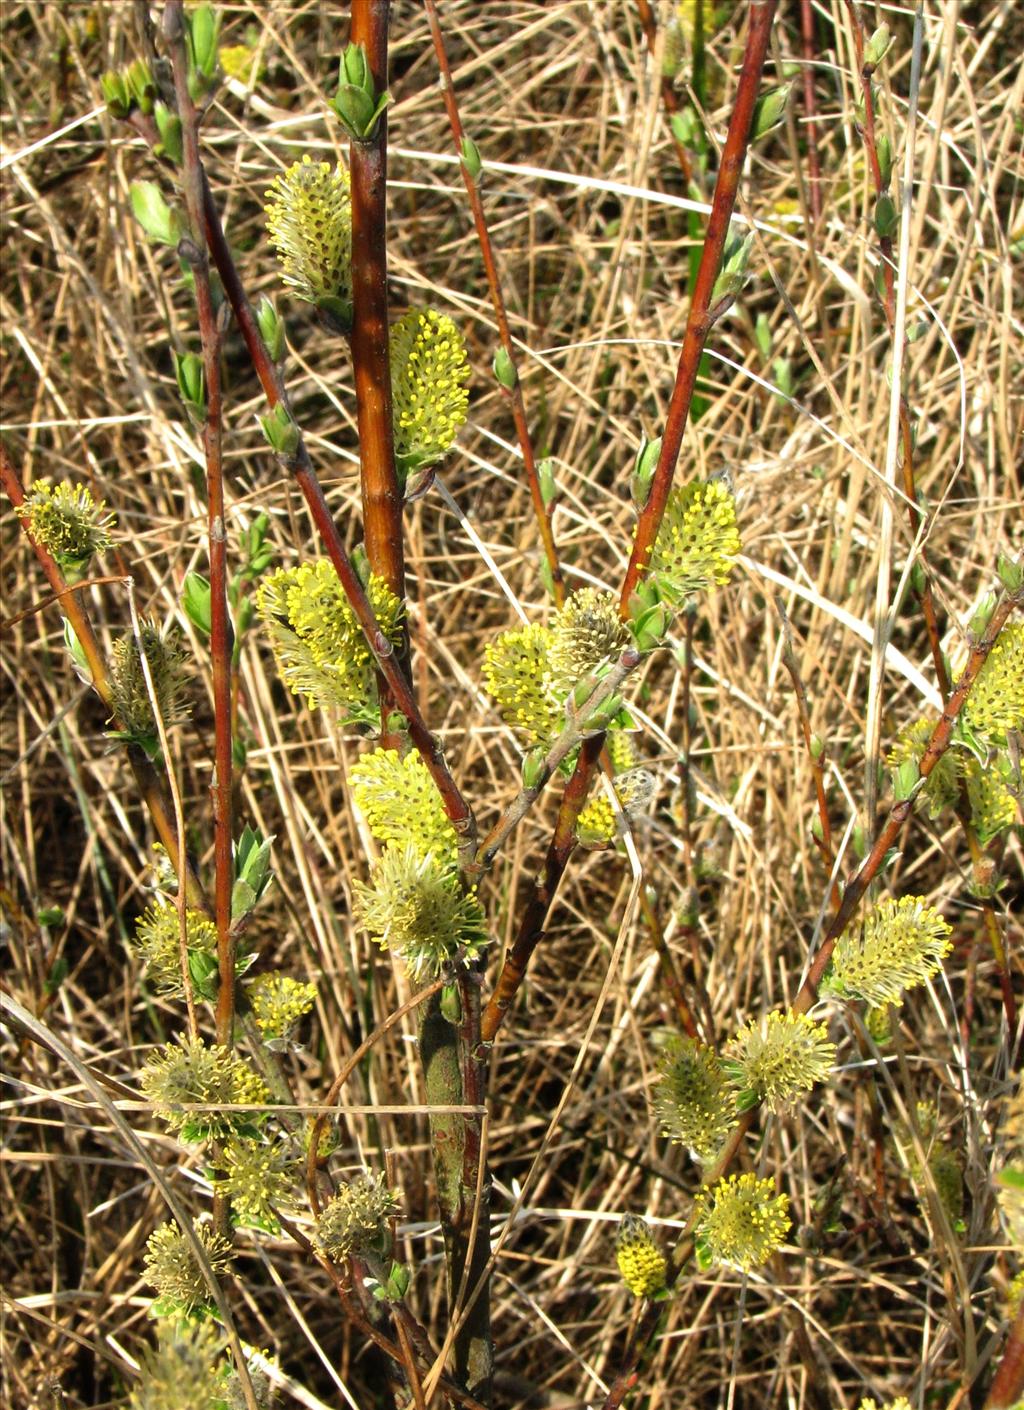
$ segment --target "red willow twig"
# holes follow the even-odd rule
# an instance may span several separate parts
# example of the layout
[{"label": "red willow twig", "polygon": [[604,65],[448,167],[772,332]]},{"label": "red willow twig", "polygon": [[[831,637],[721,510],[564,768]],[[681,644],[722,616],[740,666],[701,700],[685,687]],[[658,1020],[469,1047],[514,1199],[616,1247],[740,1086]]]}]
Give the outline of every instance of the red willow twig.
[{"label": "red willow twig", "polygon": [[[209,260],[205,245],[188,242],[187,254],[193,277],[205,375],[206,407],[203,444],[206,467],[210,588],[210,646],[214,706],[215,778],[213,793],[215,881],[214,900],[219,979],[216,1018],[216,1039],[222,1047],[232,1047],[234,1025],[236,940],[231,931],[233,871],[232,844],[232,678],[233,631],[228,604],[224,480],[222,454],[222,402],[220,368],[220,338],[209,278]],[[183,143],[182,186],[191,229],[199,236],[202,229],[203,186],[199,147],[199,118],[188,87],[188,69],[182,0],[169,0],[164,13],[164,32],[170,54]]]},{"label": "red willow twig", "polygon": [[[145,754],[136,744],[125,741],[126,753],[135,782],[158,836],[179,879],[183,880],[188,905],[210,916],[212,908],[201,883],[188,857],[179,858],[177,831],[168,811],[159,774]],[[22,527],[50,585],[82,649],[94,689],[110,713],[111,722],[119,731],[124,723],[116,718],[111,695],[109,676],[101,648],[78,594],[83,584],[69,587],[56,561],[43,545],[35,541],[22,519]],[[17,512],[22,508],[25,498],[24,489],[5,445],[0,441],[0,483]]]},{"label": "red willow twig", "polygon": [[[693,168],[689,153],[672,126],[671,118],[683,110],[674,87],[672,77],[662,72],[659,77],[662,104],[669,117],[669,129],[676,151],[679,164],[685,182],[688,187],[693,179]],[[657,30],[657,23],[649,0],[637,0],[637,11],[652,60],[656,58]]]},{"label": "red willow twig", "polygon": [[[620,613],[627,620],[630,600],[651,553],[662,520],[690,408],[704,346],[713,323],[710,301],[725,247],[745,156],[777,0],[752,0],[747,37],[734,106],[718,172],[707,229],[664,430],[660,455],[647,502],[640,513],[633,549],[620,594]],[[563,794],[556,826],[543,871],[528,902],[515,939],[483,1014],[483,1040],[492,1041],[521,983],[531,954],[541,938],[540,929],[574,846],[574,826],[587,795],[604,736],[598,736],[582,749],[572,779]]]},{"label": "red willow twig", "polygon": [[560,607],[564,603],[566,590],[554,540],[550,513],[545,503],[540,484],[536,458],[528,423],[516,356],[495,256],[478,183],[463,154],[465,135],[456,98],[447,54],[434,0],[423,0],[439,69],[442,94],[456,148],[460,156],[460,167],[474,222],[501,344],[515,373],[512,389],[501,387],[509,402],[522,455],[533,507],[550,576],[555,604]]},{"label": "red willow twig", "polygon": [[[428,729],[407,678],[395,656],[394,647],[383,634],[356,571],[345,549],[300,431],[295,453],[279,458],[293,476],[307,504],[323,544],[398,709],[408,721],[410,738],[423,760],[441,796],[445,811],[458,836],[460,857],[467,866],[476,852],[476,822],[445,762],[441,746]],[[226,240],[207,177],[203,171],[203,213],[205,237],[240,332],[270,408],[286,401],[284,386],[276,366],[270,358]]]},{"label": "red willow twig", "polygon": [[806,116],[807,155],[811,212],[815,225],[819,224],[823,213],[820,160],[818,148],[818,129],[817,124],[814,64],[816,59],[816,38],[812,0],[800,0],[801,20],[801,41],[803,58],[802,71],[802,83]]},{"label": "red willow twig", "polygon": [[[350,142],[353,322],[350,340],[356,395],[365,547],[372,572],[384,579],[395,596],[405,599],[405,578],[402,497],[395,464],[389,347],[386,222],[387,112],[379,117],[372,137]],[[351,41],[364,46],[376,93],[387,88],[389,0],[352,0]],[[408,644],[398,652],[407,671]],[[382,696],[382,720],[386,718],[391,704]]]}]

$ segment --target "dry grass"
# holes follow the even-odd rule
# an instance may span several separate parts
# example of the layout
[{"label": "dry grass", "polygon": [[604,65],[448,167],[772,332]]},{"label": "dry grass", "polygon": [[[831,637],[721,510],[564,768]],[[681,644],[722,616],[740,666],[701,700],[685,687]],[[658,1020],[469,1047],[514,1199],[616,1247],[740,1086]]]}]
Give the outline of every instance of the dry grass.
[{"label": "dry grass", "polygon": [[[660,786],[637,845],[681,969],[718,1037],[794,995],[827,904],[828,880],[810,835],[814,794],[771,595],[787,607],[815,730],[828,745],[830,814],[850,873],[852,827],[864,819],[875,584],[891,569],[893,599],[915,556],[900,504],[887,510],[888,335],[870,291],[874,259],[845,6],[821,0],[818,86],[826,217],[812,249],[800,212],[794,126],[759,145],[742,188],[745,210],[766,223],[743,301],[713,333],[710,408],[684,440],[682,475],[729,471],[741,505],[744,566],[698,615],[691,713],[696,791],[690,853],[682,829],[680,673],[665,652],[643,674],[641,750]],[[769,1123],[748,1157],[792,1194],[796,1227],[786,1252],[761,1275],[685,1272],[633,1402],[653,1410],[858,1404],[862,1394],[945,1407],[998,1347],[1009,1273],[992,1196],[1000,1105],[1008,1089],[1007,1033],[958,829],[914,820],[886,885],[942,905],[957,946],[941,980],[906,1004],[893,1060],[866,1072],[846,1013],[832,1014],[840,1071],[803,1109]],[[686,315],[687,228],[682,184],[632,4],[448,1],[441,7],[465,123],[490,163],[485,185],[538,448],[555,458],[564,496],[554,530],[571,581],[618,584],[631,540],[628,470],[641,433],[658,434]],[[83,478],[118,512],[120,561],[145,611],[188,630],[177,600],[184,573],[205,564],[205,512],[195,489],[200,456],[175,392],[169,347],[196,347],[192,302],[129,216],[128,184],[153,173],[143,146],[99,109],[98,74],[133,51],[131,6],[8,2],[3,11],[3,435],[24,477]],[[659,1136],[648,1109],[656,1030],[672,1018],[648,935],[629,905],[629,866],[604,854],[575,860],[515,1016],[495,1047],[490,1133],[499,1405],[600,1405],[633,1313],[614,1266],[611,1238],[622,1211],[645,1213],[670,1236],[687,1216],[698,1170]],[[992,581],[996,551],[1021,545],[1021,296],[1010,257],[1021,238],[1021,9],[927,1],[907,288],[924,330],[907,355],[920,485],[933,511],[926,543],[950,653]],[[96,1074],[132,1086],[148,1048],[177,1030],[181,1014],[146,993],[126,940],[143,905],[151,836],[120,755],[103,740],[103,710],[72,674],[38,569],[9,514],[4,527],[2,850],[6,985]],[[80,1078],[50,1054],[6,1031],[4,1404],[13,1407],[121,1405],[149,1328],[140,1257],[163,1200]],[[367,855],[343,782],[358,741],[282,694],[265,644],[253,637],[244,659],[244,726],[251,743],[240,813],[276,836],[277,889],[257,922],[262,957],[319,983],[317,1014],[290,1063],[301,1102],[317,1103],[353,1047],[410,991],[350,920],[351,891]],[[400,0],[394,16],[390,251],[394,308],[430,301],[464,326],[475,371],[470,420],[442,479],[530,617],[545,612],[533,522],[506,412],[488,372],[496,337],[419,6]],[[289,318],[292,403],[348,541],[359,539],[353,393],[343,350],[281,294],[261,225],[261,193],[298,152],[342,153],[322,96],[346,25],[313,2],[225,5],[230,30],[261,25],[270,73],[249,105],[225,92],[208,119],[204,155],[250,293],[272,292]],[[458,520],[432,494],[408,514],[417,683],[458,778],[486,823],[516,789],[517,752],[479,688],[482,645],[513,618],[492,571]],[[322,1275],[287,1239],[244,1234],[234,1305],[244,1338],[280,1357],[283,1405],[388,1405],[381,1364],[345,1326]],[[417,1313],[443,1337],[442,1255],[432,1212],[426,1124],[411,1022],[378,1046],[347,1088],[342,1164],[396,1152]],[[226,338],[229,528],[268,510],[281,565],[309,552],[313,535],[299,498],[267,454],[254,419],[263,403],[239,340]],[[953,1239],[927,1222],[891,1145],[882,1145],[890,1240],[876,1200],[871,1092],[886,1124],[916,1100],[934,1100],[966,1178],[965,1231]],[[876,696],[882,745],[936,698],[924,628],[908,596]],[[196,855],[210,864],[211,709],[204,647],[197,640],[194,718],[177,736],[176,764]],[[551,805],[531,816],[486,885],[497,955],[516,922],[551,824]],[[733,5],[708,54],[712,132],[725,132],[744,7]],[[196,1210],[207,1202],[204,1169],[133,1107],[147,1152]],[[904,151],[911,12],[886,7],[898,41],[884,80],[883,118]],[[1020,839],[1009,841],[997,911],[1012,952],[1019,952]],[[795,401],[781,399],[751,333],[761,312],[793,374]],[[128,621],[122,585],[90,588],[87,607],[106,641]],[[798,56],[797,6],[784,6],[776,34],[778,65]],[[810,1235],[830,1180],[842,1205],[833,1232]],[[677,920],[696,873],[700,920],[691,934]],[[65,920],[44,934],[33,914],[56,904]]]}]

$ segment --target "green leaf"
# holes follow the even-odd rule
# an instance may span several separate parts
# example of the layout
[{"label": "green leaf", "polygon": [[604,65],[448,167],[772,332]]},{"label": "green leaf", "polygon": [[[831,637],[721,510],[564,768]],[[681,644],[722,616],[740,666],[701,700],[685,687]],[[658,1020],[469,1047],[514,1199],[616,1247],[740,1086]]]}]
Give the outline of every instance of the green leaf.
[{"label": "green leaf", "polygon": [[182,602],[183,611],[195,628],[206,636],[211,634],[211,593],[209,581],[198,572],[190,572],[186,577],[183,585]]},{"label": "green leaf", "polygon": [[751,141],[755,141],[764,136],[783,121],[791,89],[792,82],[766,90],[759,98],[755,106],[751,130]]},{"label": "green leaf", "polygon": [[166,202],[158,186],[151,182],[135,182],[130,189],[130,198],[134,215],[148,237],[157,243],[173,247],[177,246],[183,232],[178,215]]}]

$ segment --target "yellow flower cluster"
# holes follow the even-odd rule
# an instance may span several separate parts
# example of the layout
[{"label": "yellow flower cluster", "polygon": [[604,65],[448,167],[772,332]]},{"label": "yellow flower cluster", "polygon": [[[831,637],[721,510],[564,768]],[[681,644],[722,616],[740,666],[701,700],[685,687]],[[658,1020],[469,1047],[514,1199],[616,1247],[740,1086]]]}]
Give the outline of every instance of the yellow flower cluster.
[{"label": "yellow flower cluster", "polygon": [[[275,659],[284,682],[293,693],[305,696],[312,706],[337,707],[348,721],[374,722],[379,714],[374,659],[362,630],[330,562],[325,559],[278,571],[265,577],[256,595],[257,608],[267,627]],[[369,601],[383,634],[394,643],[400,639],[404,610],[400,600],[381,578],[371,575],[367,589]]]},{"label": "yellow flower cluster", "polygon": [[894,1400],[887,1403],[880,1408],[874,1399],[866,1398],[861,1401],[858,1410],[913,1410],[910,1401],[901,1396]]},{"label": "yellow flower cluster", "polygon": [[335,1262],[352,1255],[376,1254],[379,1258],[389,1252],[391,1240],[389,1222],[399,1211],[398,1193],[388,1187],[385,1176],[366,1173],[354,1180],[341,1185],[337,1192],[325,1206],[317,1222],[318,1241],[325,1254]]},{"label": "yellow flower cluster", "polygon": [[406,313],[390,331],[390,355],[395,453],[403,473],[428,465],[442,458],[451,447],[467,416],[468,394],[465,385],[470,373],[463,337],[450,318],[430,309]]},{"label": "yellow flower cluster", "polygon": [[256,50],[245,43],[241,44],[221,46],[218,51],[218,57],[221,68],[226,75],[237,80],[248,87],[253,88],[266,74],[266,64],[258,59]]},{"label": "yellow flower cluster", "polygon": [[278,970],[258,976],[248,987],[247,994],[255,1021],[264,1039],[271,1042],[286,1039],[302,1016],[312,1008],[316,998],[315,984],[298,981]]},{"label": "yellow flower cluster", "polygon": [[[927,810],[929,818],[935,819],[946,809],[955,805],[959,795],[959,780],[961,768],[961,755],[956,749],[947,749],[933,768],[915,801],[916,808]],[[889,769],[895,771],[905,762],[920,763],[934,729],[933,721],[923,718],[909,723],[900,730],[886,760]]]},{"label": "yellow flower cluster", "polygon": [[[615,837],[617,828],[615,811],[601,786],[580,812],[576,826],[576,837],[582,845],[593,847],[605,845]],[[655,777],[650,771],[642,768],[633,768],[615,777],[614,788],[623,811],[630,820],[639,816],[650,800],[655,786]]]},{"label": "yellow flower cluster", "polygon": [[[133,633],[129,632],[114,643],[110,675],[111,702],[115,717],[120,720],[125,735],[151,749],[156,747],[157,730],[140,652]],[[183,722],[189,715],[183,648],[175,634],[164,635],[154,622],[141,622],[140,636],[153,686],[153,692],[164,726],[169,728]]]},{"label": "yellow flower cluster", "polygon": [[701,1191],[696,1198],[698,1244],[711,1262],[728,1265],[746,1271],[761,1265],[781,1247],[791,1225],[788,1196],[776,1193],[772,1179],[760,1179],[750,1172],[740,1175],[732,1175]]},{"label": "yellow flower cluster", "polygon": [[430,854],[422,854],[416,845],[387,845],[368,885],[359,882],[355,884],[358,919],[376,943],[401,955],[415,982],[426,982],[440,975],[461,953],[474,957],[486,943],[486,923],[483,911],[474,891],[463,892],[454,871]]},{"label": "yellow flower cluster", "polygon": [[457,836],[444,811],[440,796],[420,755],[412,750],[402,758],[396,750],[376,749],[357,760],[350,773],[351,795],[364,816],[373,835],[379,842],[412,847],[419,856],[431,855],[446,866],[454,865],[457,855]]},{"label": "yellow flower cluster", "polygon": [[785,1013],[775,1012],[752,1021],[731,1039],[724,1051],[724,1067],[738,1094],[738,1105],[741,1110],[760,1101],[775,1113],[802,1093],[810,1091],[816,1083],[827,1080],[835,1061],[836,1047],[828,1038],[827,1025],[789,1010]]},{"label": "yellow flower cluster", "polygon": [[663,1132],[670,1140],[687,1148],[695,1159],[706,1162],[714,1159],[735,1124],[735,1103],[726,1075],[714,1050],[690,1038],[673,1036],[667,1040],[659,1059],[660,1081],[654,1091],[653,1106]]},{"label": "yellow flower cluster", "polygon": [[965,702],[962,713],[963,722],[977,733],[991,737],[996,742],[1005,742],[1009,730],[1024,731],[1024,622],[1011,622],[1004,627],[992,648]]},{"label": "yellow flower cluster", "polygon": [[276,1233],[280,1227],[275,1208],[289,1201],[289,1193],[300,1177],[300,1166],[290,1147],[281,1140],[266,1142],[251,1137],[243,1138],[236,1136],[226,1144],[220,1158],[223,1174],[215,1183],[215,1189],[230,1200],[235,1219],[241,1224]]},{"label": "yellow flower cluster", "polygon": [[96,502],[87,486],[62,482],[53,487],[40,481],[32,486],[19,513],[26,522],[33,538],[52,555],[71,582],[77,581],[82,571],[93,555],[106,549],[111,543],[110,529],[116,521],[103,501]]},{"label": "yellow flower cluster", "polygon": [[[197,1143],[226,1136],[238,1127],[252,1124],[256,1117],[253,1109],[267,1103],[270,1094],[266,1084],[245,1062],[218,1045],[207,1046],[201,1038],[179,1036],[177,1043],[169,1043],[147,1060],[140,1074],[140,1087],[170,1131],[178,1131],[184,1141]],[[182,1110],[188,1105],[198,1105],[209,1109],[200,1111]]]},{"label": "yellow flower cluster", "polygon": [[619,614],[617,599],[611,593],[588,587],[572,594],[555,616],[551,628],[549,663],[552,674],[564,682],[566,691],[597,667],[616,658],[629,641],[629,631]]},{"label": "yellow flower cluster", "polygon": [[663,520],[650,558],[649,575],[656,579],[664,601],[678,605],[690,594],[728,580],[741,546],[737,528],[735,501],[725,484],[719,481],[695,482],[670,490]]},{"label": "yellow flower cluster", "polygon": [[266,220],[270,240],[281,260],[284,282],[293,288],[297,296],[344,319],[351,314],[351,246],[352,236],[349,174],[340,166],[333,170],[328,163],[314,163],[308,154],[277,177],[267,191]]},{"label": "yellow flower cluster", "polygon": [[941,970],[941,962],[951,948],[951,927],[938,912],[919,897],[908,896],[895,900],[887,897],[865,917],[859,931],[851,929],[838,939],[822,989],[840,997],[862,999],[871,1005],[899,1004],[904,990],[920,984]]},{"label": "yellow flower cluster", "polygon": [[483,670],[484,681],[505,722],[523,733],[530,744],[547,743],[561,731],[565,722],[564,707],[550,688],[550,653],[552,637],[550,629],[540,624],[530,624],[518,630],[505,632],[485,648]]},{"label": "yellow flower cluster", "polygon": [[645,1221],[637,1216],[626,1214],[622,1219],[616,1236],[616,1259],[620,1273],[627,1287],[637,1297],[654,1297],[665,1288],[667,1266],[665,1257],[658,1248]]},{"label": "yellow flower cluster", "polygon": [[167,1319],[160,1324],[158,1345],[144,1352],[140,1369],[140,1378],[128,1401],[129,1410],[181,1410],[182,1406],[208,1406],[217,1402],[223,1388],[222,1331],[214,1321],[193,1321]]},{"label": "yellow flower cluster", "polygon": [[[158,992],[167,996],[182,997],[184,992],[180,952],[180,923],[176,907],[166,904],[154,904],[148,908],[136,923],[135,947],[146,964],[147,975]],[[191,977],[194,984],[201,989],[206,978],[216,970],[217,933],[215,925],[200,912],[191,909],[186,911],[186,939]],[[210,998],[210,993],[202,993],[201,997]]]},{"label": "yellow flower cluster", "polygon": [[[157,1228],[147,1240],[144,1263],[146,1280],[158,1291],[158,1315],[188,1317],[211,1302],[211,1292],[188,1239],[175,1224],[167,1223]],[[228,1270],[232,1258],[232,1248],[228,1241],[216,1233],[211,1225],[205,1222],[195,1224],[195,1231],[214,1272],[218,1277]]]}]

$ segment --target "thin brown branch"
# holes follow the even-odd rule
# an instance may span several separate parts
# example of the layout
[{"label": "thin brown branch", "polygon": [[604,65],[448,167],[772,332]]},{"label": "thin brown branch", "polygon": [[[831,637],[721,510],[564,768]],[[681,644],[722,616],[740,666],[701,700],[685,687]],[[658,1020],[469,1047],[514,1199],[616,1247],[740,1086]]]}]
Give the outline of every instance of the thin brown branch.
[{"label": "thin brown branch", "polygon": [[[716,182],[711,211],[662,440],[662,445],[648,500],[640,514],[633,549],[620,594],[620,614],[627,619],[630,599],[650,556],[664,512],[694,392],[701,357],[712,323],[711,298],[725,246],[747,148],[752,120],[778,0],[756,0],[750,7],[748,33],[735,101]],[[492,1041],[524,977],[529,960],[541,937],[541,928],[575,843],[573,832],[603,746],[603,734],[585,742],[572,777],[563,794],[554,832],[542,872],[538,877],[495,988],[484,1010],[482,1040]]]},{"label": "thin brown branch", "polygon": [[[213,692],[215,748],[213,799],[215,876],[214,899],[219,978],[216,1018],[216,1041],[227,1049],[233,1045],[236,943],[231,930],[231,904],[233,880],[232,837],[232,671],[233,633],[228,604],[224,480],[222,456],[222,405],[220,367],[220,339],[209,277],[209,260],[205,244],[189,242],[188,256],[193,277],[205,375],[206,411],[203,439],[207,489],[210,602],[210,646]],[[190,226],[198,237],[203,225],[203,182],[199,143],[199,117],[188,88],[188,66],[182,0],[169,0],[164,15],[164,30],[170,54],[183,140],[182,184]]]},{"label": "thin brown branch", "polygon": [[[403,495],[395,464],[389,345],[386,227],[387,118],[384,112],[378,120],[372,137],[350,143],[353,320],[350,341],[355,386],[365,547],[371,571],[385,580],[394,595],[405,600]],[[389,0],[353,0],[351,15],[351,42],[363,45],[377,93],[387,88]],[[382,728],[391,711],[392,701],[386,688],[381,693]],[[408,675],[408,642],[404,637],[397,654],[403,669]]]},{"label": "thin brown branch", "polygon": [[[196,872],[187,856],[180,861],[177,832],[168,811],[159,774],[145,754],[137,745],[126,741],[125,750],[135,782],[159,838],[180,881],[184,877],[185,893],[189,906],[211,915],[211,906]],[[110,714],[110,721],[118,731],[124,726],[114,712],[106,663],[89,619],[79,598],[78,587],[69,587],[57,563],[44,546],[33,539],[24,520],[19,519],[23,530],[63,611],[81,647],[94,688]],[[24,489],[5,445],[0,441],[0,484],[17,511],[25,501]]]},{"label": "thin brown branch", "polygon": [[635,540],[621,591],[620,612],[627,618],[630,599],[648,562],[663,517],[698,376],[700,361],[713,321],[711,300],[728,235],[749,140],[750,130],[778,0],[754,0],[750,6],[747,38],[733,109],[721,157],[705,239],[690,306],[673,392],[663,430],[661,450],[647,502],[639,516]]},{"label": "thin brown branch", "polygon": [[519,373],[515,347],[512,338],[496,260],[477,179],[462,154],[465,137],[443,36],[434,0],[424,0],[429,26],[440,73],[442,94],[457,152],[460,156],[460,168],[469,201],[501,344],[515,373],[513,387],[502,389],[509,402],[520,448],[534,512],[551,580],[552,591],[556,607],[565,601],[566,591],[553,534],[550,511],[544,501]]}]

